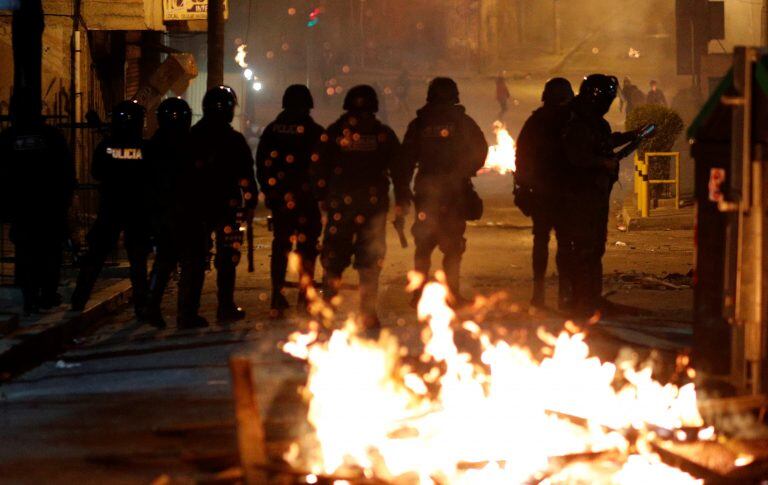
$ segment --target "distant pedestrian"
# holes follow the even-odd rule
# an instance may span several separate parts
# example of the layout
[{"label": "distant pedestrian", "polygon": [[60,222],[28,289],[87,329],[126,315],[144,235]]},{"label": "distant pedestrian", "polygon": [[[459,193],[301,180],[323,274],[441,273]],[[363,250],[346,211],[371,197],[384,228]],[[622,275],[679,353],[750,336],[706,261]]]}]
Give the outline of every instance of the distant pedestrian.
[{"label": "distant pedestrian", "polygon": [[658,105],[666,107],[667,105],[667,101],[665,96],[662,90],[658,88],[658,84],[657,81],[653,80],[650,83],[650,90],[646,97],[646,104],[651,105]]},{"label": "distant pedestrian", "polygon": [[39,99],[15,94],[11,102],[12,126],[0,134],[0,188],[3,220],[11,223],[10,237],[15,247],[15,279],[22,292],[24,313],[29,314],[61,305],[61,297],[58,293],[63,242],[66,238],[68,209],[71,205],[73,192],[76,185],[74,165],[64,135],[57,129],[45,124],[39,109]]},{"label": "distant pedestrian", "polygon": [[500,109],[498,116],[499,121],[500,119],[501,121],[508,110],[508,105],[511,95],[506,83],[503,73],[500,73],[497,77],[495,82],[496,84],[496,99],[499,105]]},{"label": "distant pedestrian", "polygon": [[406,114],[410,114],[410,109],[408,101],[411,84],[409,74],[407,69],[403,68],[395,81],[394,89],[394,93],[398,106],[398,110]]},{"label": "distant pedestrian", "polygon": [[633,84],[629,77],[625,77],[622,84],[619,94],[619,110],[624,112],[627,118],[635,108],[645,103],[645,96],[637,85]]}]

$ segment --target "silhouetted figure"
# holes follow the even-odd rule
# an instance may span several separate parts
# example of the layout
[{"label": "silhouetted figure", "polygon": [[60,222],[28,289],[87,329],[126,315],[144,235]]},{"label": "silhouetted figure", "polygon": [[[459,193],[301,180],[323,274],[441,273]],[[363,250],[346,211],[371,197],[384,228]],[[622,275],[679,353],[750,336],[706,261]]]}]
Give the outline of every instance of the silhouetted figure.
[{"label": "silhouetted figure", "polygon": [[620,111],[623,109],[627,118],[635,108],[645,103],[645,97],[641,90],[636,85],[632,83],[630,77],[625,77],[620,90],[620,103],[619,107]]},{"label": "silhouetted figure", "polygon": [[650,89],[646,97],[646,104],[651,105],[658,105],[666,107],[667,105],[667,101],[665,96],[662,90],[658,88],[658,83],[653,79],[650,83]]},{"label": "silhouetted figure", "polygon": [[558,307],[566,308],[572,300],[569,275],[570,245],[565,236],[563,214],[563,191],[566,173],[566,163],[562,135],[570,116],[569,104],[574,96],[571,85],[565,78],[554,78],[546,83],[542,96],[543,105],[535,111],[525,122],[517,140],[515,182],[516,186],[515,201],[525,215],[529,215],[533,222],[533,243],[532,262],[534,287],[531,302],[534,306],[545,306],[545,279],[549,255],[548,248],[551,230],[555,230],[558,246],[556,259],[559,277]]},{"label": "silhouetted figure", "polygon": [[144,320],[148,291],[147,257],[151,249],[150,244],[151,223],[148,205],[148,181],[152,173],[145,155],[146,144],[142,137],[145,115],[145,108],[132,101],[122,101],[112,111],[111,134],[96,147],[91,170],[92,177],[99,182],[100,205],[97,217],[87,237],[88,249],[83,258],[76,288],[72,296],[72,309],[77,311],[84,309],[107,257],[116,246],[122,233],[129,262],[135,313],[140,322]]},{"label": "silhouetted figure", "polygon": [[497,77],[495,82],[496,86],[496,99],[499,105],[500,109],[498,117],[501,121],[508,110],[508,103],[511,96],[504,77],[501,73]]},{"label": "silhouetted figure", "polygon": [[183,173],[191,165],[192,156],[189,133],[191,124],[192,112],[188,104],[183,99],[174,97],[162,101],[157,109],[158,129],[147,145],[147,157],[152,175],[149,180],[149,206],[153,237],[156,249],[156,255],[150,278],[150,289],[145,318],[154,326],[161,328],[166,326],[161,310],[162,298],[169,279],[178,262],[180,238],[185,229],[180,220],[184,209],[179,193]]},{"label": "silhouetted figure", "polygon": [[0,134],[0,186],[3,220],[11,223],[10,237],[15,246],[15,279],[22,292],[24,313],[29,314],[61,305],[61,297],[58,292],[62,254],[62,244],[67,235],[67,215],[76,183],[74,165],[64,135],[57,129],[45,124],[40,114],[39,101],[16,93],[11,102],[12,126]]},{"label": "silhouetted figure", "polygon": [[403,68],[395,81],[394,92],[398,104],[398,108],[401,112],[410,113],[410,109],[408,101],[410,94],[411,83],[409,74],[407,69]]},{"label": "silhouetted figure", "polygon": [[582,314],[589,314],[606,306],[602,296],[602,259],[605,249],[611,190],[618,177],[618,162],[613,156],[613,149],[635,139],[636,132],[612,133],[610,125],[604,118],[617,94],[618,82],[615,77],[601,74],[591,74],[582,83],[578,95],[571,104],[571,117],[566,126],[564,139],[568,170],[565,189],[566,201],[563,207],[567,212],[568,236],[572,241],[574,251],[573,290],[575,308]]},{"label": "silhouetted figure", "polygon": [[257,178],[267,206],[272,212],[273,234],[270,274],[272,283],[271,309],[273,316],[280,316],[289,304],[283,293],[286,279],[288,256],[295,246],[300,259],[300,275],[299,307],[307,307],[306,288],[314,283],[315,265],[319,250],[319,238],[322,231],[321,214],[312,190],[309,171],[312,158],[318,158],[316,150],[323,128],[312,119],[309,112],[315,107],[309,88],[303,85],[292,85],[285,90],[282,103],[283,111],[264,129],[256,154]]},{"label": "silhouetted figure", "polygon": [[[417,118],[410,123],[404,139],[403,152],[406,180],[409,185],[415,170],[414,197],[416,216],[412,231],[416,246],[414,262],[416,271],[427,277],[429,273],[432,252],[438,247],[444,255],[443,268],[454,303],[460,304],[464,302],[460,292],[460,264],[467,243],[464,237],[467,220],[478,219],[480,215],[475,213],[482,204],[470,181],[484,164],[489,149],[481,129],[465,112],[465,108],[459,104],[459,93],[456,83],[451,79],[437,77],[429,85],[426,105],[417,112]],[[417,291],[412,302],[417,302],[421,294]]]},{"label": "silhouetted figure", "polygon": [[390,179],[395,183],[396,205],[404,204],[403,195],[407,189],[407,183],[400,175],[403,171],[398,168],[400,143],[393,130],[379,121],[374,114],[378,111],[378,99],[372,86],[360,85],[349,90],[342,105],[346,112],[321,136],[319,161],[312,163],[313,188],[328,216],[324,234],[321,259],[324,270],[323,287],[324,298],[333,304],[340,287],[343,271],[352,263],[359,273],[360,285],[360,314],[363,325],[370,330],[380,327],[376,309],[379,277],[386,252],[386,217],[389,205]]},{"label": "silhouetted figure", "polygon": [[245,212],[245,219],[251,218],[258,199],[251,151],[243,135],[231,127],[237,100],[234,90],[226,86],[217,86],[208,90],[203,100],[203,118],[191,128],[192,166],[187,172],[182,188],[182,195],[186,208],[182,220],[188,231],[181,252],[181,276],[179,284],[179,326],[190,328],[207,326],[207,321],[198,314],[208,255],[212,246],[211,234],[215,232],[216,246],[215,260],[218,305],[217,318],[221,323],[243,319],[246,313],[234,301],[236,268],[240,260],[240,247],[243,239],[237,214]]}]

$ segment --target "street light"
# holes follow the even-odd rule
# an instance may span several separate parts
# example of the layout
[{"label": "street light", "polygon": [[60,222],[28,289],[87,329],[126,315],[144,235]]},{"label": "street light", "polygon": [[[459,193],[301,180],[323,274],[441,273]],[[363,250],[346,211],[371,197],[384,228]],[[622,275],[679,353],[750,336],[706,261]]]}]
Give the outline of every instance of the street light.
[{"label": "street light", "polygon": [[250,68],[246,68],[243,72],[244,75],[247,80],[251,80],[252,79],[254,74],[252,70]]},{"label": "street light", "polygon": [[261,91],[263,87],[263,84],[259,81],[255,81],[252,85],[253,90],[259,92],[257,91]]}]

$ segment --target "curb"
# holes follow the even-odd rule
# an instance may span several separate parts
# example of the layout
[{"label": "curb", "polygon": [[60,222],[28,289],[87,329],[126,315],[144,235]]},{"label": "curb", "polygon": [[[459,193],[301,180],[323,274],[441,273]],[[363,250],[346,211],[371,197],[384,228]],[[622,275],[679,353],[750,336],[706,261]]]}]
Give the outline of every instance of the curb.
[{"label": "curb", "polygon": [[61,352],[69,341],[82,332],[94,327],[100,318],[129,303],[132,297],[132,288],[129,280],[123,280],[94,294],[91,298],[91,303],[83,312],[61,311],[46,316],[38,323],[29,327],[19,329],[12,334],[0,340],[0,382],[6,381],[40,364]]}]

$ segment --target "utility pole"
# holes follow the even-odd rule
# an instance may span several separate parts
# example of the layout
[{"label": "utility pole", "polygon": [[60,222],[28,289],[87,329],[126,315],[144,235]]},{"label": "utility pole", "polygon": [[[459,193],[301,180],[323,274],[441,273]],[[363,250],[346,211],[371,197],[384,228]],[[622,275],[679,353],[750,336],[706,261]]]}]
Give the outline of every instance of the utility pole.
[{"label": "utility pole", "polygon": [[561,20],[559,8],[560,0],[553,0],[553,51],[555,55],[560,54],[562,49],[561,44]]},{"label": "utility pole", "polygon": [[207,87],[210,88],[224,84],[224,0],[208,0],[207,19]]},{"label": "utility pole", "polygon": [[13,11],[12,18],[12,43],[14,66],[14,93],[26,93],[22,100],[29,105],[16,108],[37,113],[41,113],[41,76],[42,54],[42,36],[44,28],[44,18],[41,0],[23,0],[18,9]]}]

